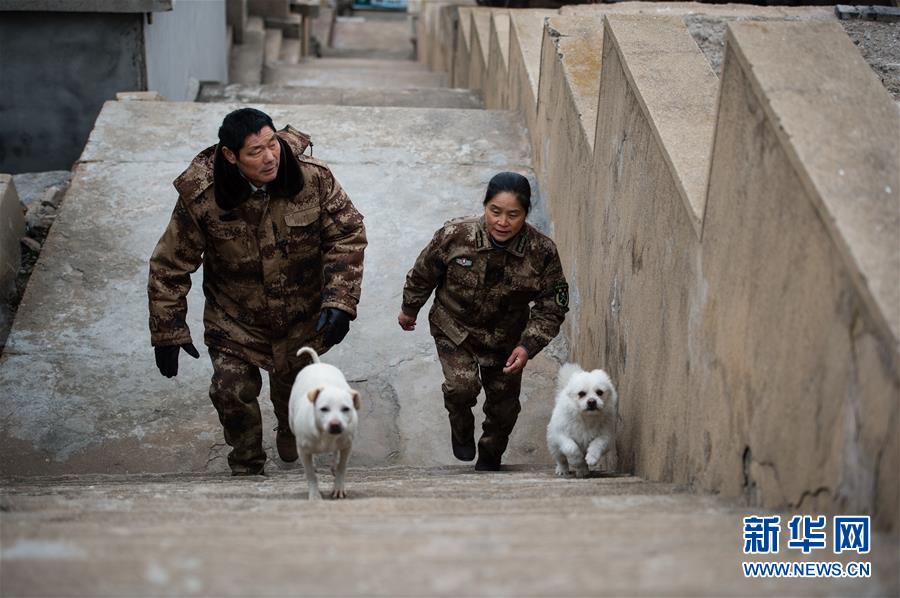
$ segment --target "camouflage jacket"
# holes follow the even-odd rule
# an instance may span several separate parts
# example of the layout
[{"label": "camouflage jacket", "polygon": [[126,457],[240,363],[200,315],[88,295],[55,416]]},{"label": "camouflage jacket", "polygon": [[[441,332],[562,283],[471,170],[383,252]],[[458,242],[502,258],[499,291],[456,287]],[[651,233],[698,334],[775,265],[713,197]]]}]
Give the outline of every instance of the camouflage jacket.
[{"label": "camouflage jacket", "polygon": [[315,326],[322,307],[336,307],[355,317],[363,273],[363,253],[367,244],[363,219],[325,164],[302,154],[309,145],[309,138],[289,126],[277,133],[282,147],[281,163],[294,182],[278,186],[268,185],[272,195],[260,190],[250,195],[251,187],[233,171],[231,189],[246,186],[239,194],[223,192],[226,169],[216,145],[202,151],[174,182],[179,197],[170,220],[151,257],[148,287],[151,341],[154,347],[192,342],[186,320],[187,308],[186,297],[191,285],[190,274],[203,265],[205,344],[271,370],[276,352],[293,351],[316,337]]},{"label": "camouflage jacket", "polygon": [[428,318],[434,334],[443,334],[459,346],[465,339],[478,352],[480,363],[495,365],[504,360],[515,346],[522,345],[532,358],[556,336],[568,310],[568,288],[555,245],[552,240],[527,223],[505,250],[493,248],[482,216],[451,220],[437,231],[407,275],[401,310],[408,315],[415,316],[435,289],[435,299]]}]

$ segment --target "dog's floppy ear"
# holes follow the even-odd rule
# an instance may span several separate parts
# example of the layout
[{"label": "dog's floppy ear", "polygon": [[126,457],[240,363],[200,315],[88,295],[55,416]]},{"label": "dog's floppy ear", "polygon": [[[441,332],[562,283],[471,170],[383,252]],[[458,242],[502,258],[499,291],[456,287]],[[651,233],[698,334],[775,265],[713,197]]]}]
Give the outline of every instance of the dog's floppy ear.
[{"label": "dog's floppy ear", "polygon": [[360,393],[354,390],[352,392],[352,397],[354,408],[358,411],[360,407]]},{"label": "dog's floppy ear", "polygon": [[323,387],[318,387],[308,391],[307,396],[311,403],[315,403],[318,396],[323,389]]}]

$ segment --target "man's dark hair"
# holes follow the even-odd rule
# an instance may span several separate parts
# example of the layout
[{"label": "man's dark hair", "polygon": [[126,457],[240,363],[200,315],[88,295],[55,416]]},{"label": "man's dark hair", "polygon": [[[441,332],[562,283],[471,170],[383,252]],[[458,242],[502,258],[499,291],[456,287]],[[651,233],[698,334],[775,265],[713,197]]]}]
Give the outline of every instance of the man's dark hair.
[{"label": "man's dark hair", "polygon": [[501,172],[494,176],[490,181],[488,185],[483,205],[485,205],[498,194],[502,192],[508,192],[514,194],[523,209],[527,215],[531,211],[531,187],[527,178],[520,174],[512,172]]},{"label": "man's dark hair", "polygon": [[241,108],[230,113],[225,117],[218,131],[218,136],[220,145],[229,149],[237,155],[240,151],[247,136],[255,134],[268,126],[275,132],[275,126],[270,116],[259,110],[251,108]]}]

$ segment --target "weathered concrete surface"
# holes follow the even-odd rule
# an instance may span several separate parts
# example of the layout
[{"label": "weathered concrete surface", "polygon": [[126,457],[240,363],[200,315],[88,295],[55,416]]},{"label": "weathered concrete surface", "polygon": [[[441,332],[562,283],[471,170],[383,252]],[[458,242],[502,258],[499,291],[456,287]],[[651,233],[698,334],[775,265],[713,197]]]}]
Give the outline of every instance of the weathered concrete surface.
[{"label": "weathered concrete surface", "polygon": [[471,7],[458,7],[457,12],[458,26],[453,53],[452,68],[450,72],[450,81],[453,87],[458,88],[469,88],[469,67],[471,60]]},{"label": "weathered concrete surface", "polygon": [[807,24],[785,23],[732,23],[727,46],[703,237],[703,301],[696,306],[705,357],[699,361],[699,413],[710,433],[706,460],[701,446],[690,447],[697,481],[705,488],[719,488],[727,494],[750,491],[762,504],[872,513],[880,526],[896,528],[900,515],[900,447],[896,433],[900,422],[900,380],[896,320],[900,314],[897,240],[900,236],[900,118],[893,102],[836,23]]},{"label": "weathered concrete surface", "polygon": [[496,11],[491,13],[490,26],[488,70],[489,76],[485,79],[484,96],[485,106],[489,109],[508,109],[509,95],[509,61],[510,27],[510,13]]},{"label": "weathered concrete surface", "polygon": [[490,41],[490,15],[496,9],[477,7],[471,10],[470,16],[471,20],[470,31],[470,57],[467,87],[484,94],[489,63]]},{"label": "weathered concrete surface", "polygon": [[[520,114],[528,129],[533,149],[541,147],[536,136],[537,124],[538,88],[541,70],[541,51],[545,17],[556,15],[558,11],[535,9],[537,10],[515,10],[510,12],[509,83],[508,87],[509,99],[508,108]],[[538,152],[534,151],[535,160],[539,157]],[[537,171],[537,162],[532,165]]]},{"label": "weathered concrete surface", "polygon": [[[549,468],[518,468],[498,474],[474,474],[464,468],[351,468],[348,474],[348,501],[305,501],[305,484],[299,472],[240,479],[209,475],[101,476],[3,480],[0,562],[5,596],[142,596],[146,595],[259,596],[314,595],[363,596],[537,596],[642,595],[649,596],[898,595],[898,540],[875,534],[870,555],[803,554],[786,548],[783,525],[781,554],[761,557],[742,555],[742,516],[761,514],[712,497],[684,494],[671,485],[645,482],[629,477],[594,477],[582,480],[556,478]],[[740,563],[755,561],[871,562],[871,579],[744,579]],[[330,488],[331,476],[322,469],[323,488]]]},{"label": "weathered concrete surface", "polygon": [[[578,198],[578,204],[589,203],[590,172],[593,166],[593,149],[596,124],[603,32],[602,19],[597,17],[557,17],[548,18],[541,45],[540,70],[540,83],[537,93],[536,115],[533,120],[532,138],[534,150],[533,166],[547,189],[553,189],[548,195],[559,206],[553,221],[578,223],[583,220],[578,211],[567,207],[572,198]],[[581,245],[576,235],[567,238],[570,244]],[[574,264],[575,259],[567,259],[566,264]],[[572,257],[571,251],[565,251],[566,255]]]},{"label": "weathered concrete surface", "polygon": [[[587,366],[606,368],[618,385],[622,426],[619,438],[620,467],[625,471],[638,471],[653,479],[689,481],[687,443],[702,432],[691,425],[692,357],[689,351],[692,307],[698,300],[699,237],[681,192],[686,173],[674,166],[662,132],[684,122],[680,108],[696,106],[696,97],[707,97],[709,118],[715,113],[714,81],[705,95],[701,93],[713,74],[679,18],[607,17],[603,34],[602,77],[599,93],[599,108],[589,202],[579,202],[560,218],[569,224],[573,240],[582,239],[583,246],[567,243],[578,288],[577,315],[571,324],[574,356]],[[702,140],[707,158],[712,138]]]},{"label": "weathered concrete surface", "polygon": [[[156,102],[107,103],[85,149],[63,207],[33,275],[0,366],[0,471],[6,474],[226,470],[220,426],[206,394],[211,370],[208,359],[182,359],[179,377],[169,381],[156,372],[146,326],[146,261],[169,217],[175,196],[170,184],[195,153],[213,140],[222,117],[237,106]],[[369,237],[362,301],[349,337],[325,358],[340,366],[365,398],[354,463],[367,465],[393,463],[444,464],[453,462],[440,389],[440,370],[426,325],[406,334],[395,324],[406,270],[439,226],[450,217],[479,212],[485,184],[496,171],[511,169],[527,173],[530,159],[524,131],[511,112],[263,105],[279,126],[289,123],[313,135],[316,157],[326,160],[365,216]],[[548,351],[530,363],[523,396],[523,411],[507,458],[510,463],[547,463],[543,431],[552,405],[552,386],[557,364]],[[202,336],[199,274],[189,298],[189,323],[198,344]],[[273,418],[264,390],[265,445],[271,454]],[[142,122],[141,138],[133,136],[127,123]],[[538,197],[537,223],[543,208]]]},{"label": "weathered concrete surface", "polygon": [[267,84],[276,84],[309,87],[319,86],[334,87],[381,89],[402,89],[447,87],[447,74],[425,71],[384,71],[383,69],[349,68],[342,69],[322,68],[300,64],[283,64],[266,65],[264,69],[263,82]]},{"label": "weathered concrete surface", "polygon": [[378,58],[329,58],[307,58],[299,61],[300,66],[322,69],[329,69],[339,71],[345,69],[350,69],[403,72],[430,72],[428,68],[412,60],[398,60]]},{"label": "weathered concrete surface", "polygon": [[228,79],[229,83],[256,85],[261,83],[264,60],[265,34],[263,21],[260,17],[254,16],[249,18],[243,34],[243,42],[232,46],[230,50]]},{"label": "weathered concrete surface", "polygon": [[382,15],[368,14],[363,16],[337,17],[334,25],[332,47],[339,51],[346,52],[358,51],[370,58],[399,59],[414,58],[409,29],[405,16],[401,14]]},{"label": "weathered concrete surface", "polygon": [[20,240],[25,234],[25,222],[21,203],[12,176],[7,174],[0,174],[0,301],[5,302],[15,286],[15,280],[19,270],[21,254],[20,247]]},{"label": "weathered concrete surface", "polygon": [[[593,142],[595,134],[603,32],[603,20],[595,17],[558,17],[547,18],[541,50],[540,84],[537,95],[536,113],[531,131],[533,147],[533,166],[545,188],[557,243],[570,287],[571,316],[564,324],[566,333],[575,346],[587,328],[582,321],[582,293],[594,275],[592,247],[593,232],[602,207],[603,198],[593,198],[590,188],[593,180]],[[593,298],[588,295],[586,301],[593,303]]]},{"label": "weathered concrete surface", "polygon": [[215,84],[202,86],[198,101],[206,102],[238,102],[304,105],[310,104],[360,106],[379,106],[439,108],[480,109],[484,107],[480,97],[469,89],[430,88],[396,89],[345,88],[337,87],[308,87],[286,86],[269,84],[256,86],[238,85],[221,85]]},{"label": "weathered concrete surface", "polygon": [[16,296],[16,280],[20,269],[21,257],[21,250],[20,241],[25,235],[25,222],[21,203],[17,193],[15,183],[12,176],[7,174],[0,174],[0,348],[4,345],[13,322],[13,309],[9,302]]},{"label": "weathered concrete surface", "polygon": [[764,16],[773,18],[796,19],[812,19],[835,20],[833,8],[825,6],[760,6],[749,4],[730,3],[724,4],[712,4],[693,2],[637,2],[618,2],[613,5],[599,4],[564,5],[560,9],[560,14],[564,16],[576,14],[586,15],[595,14],[642,14],[652,16],[681,16],[695,14],[718,15],[736,17],[757,17]]},{"label": "weathered concrete surface", "polygon": [[[282,60],[281,52],[284,33],[281,29],[273,28],[266,28],[264,34],[264,63],[273,63]],[[292,62],[298,62],[295,58]],[[290,60],[285,61],[291,62]]]}]

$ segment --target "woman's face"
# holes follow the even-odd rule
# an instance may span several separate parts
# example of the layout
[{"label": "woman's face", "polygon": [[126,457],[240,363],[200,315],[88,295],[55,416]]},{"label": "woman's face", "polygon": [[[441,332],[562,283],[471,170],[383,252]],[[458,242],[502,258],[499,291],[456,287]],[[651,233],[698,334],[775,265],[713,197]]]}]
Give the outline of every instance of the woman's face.
[{"label": "woman's face", "polygon": [[502,243],[514,237],[521,229],[525,223],[526,213],[514,193],[504,191],[497,194],[485,204],[485,220],[488,231],[495,240]]}]

